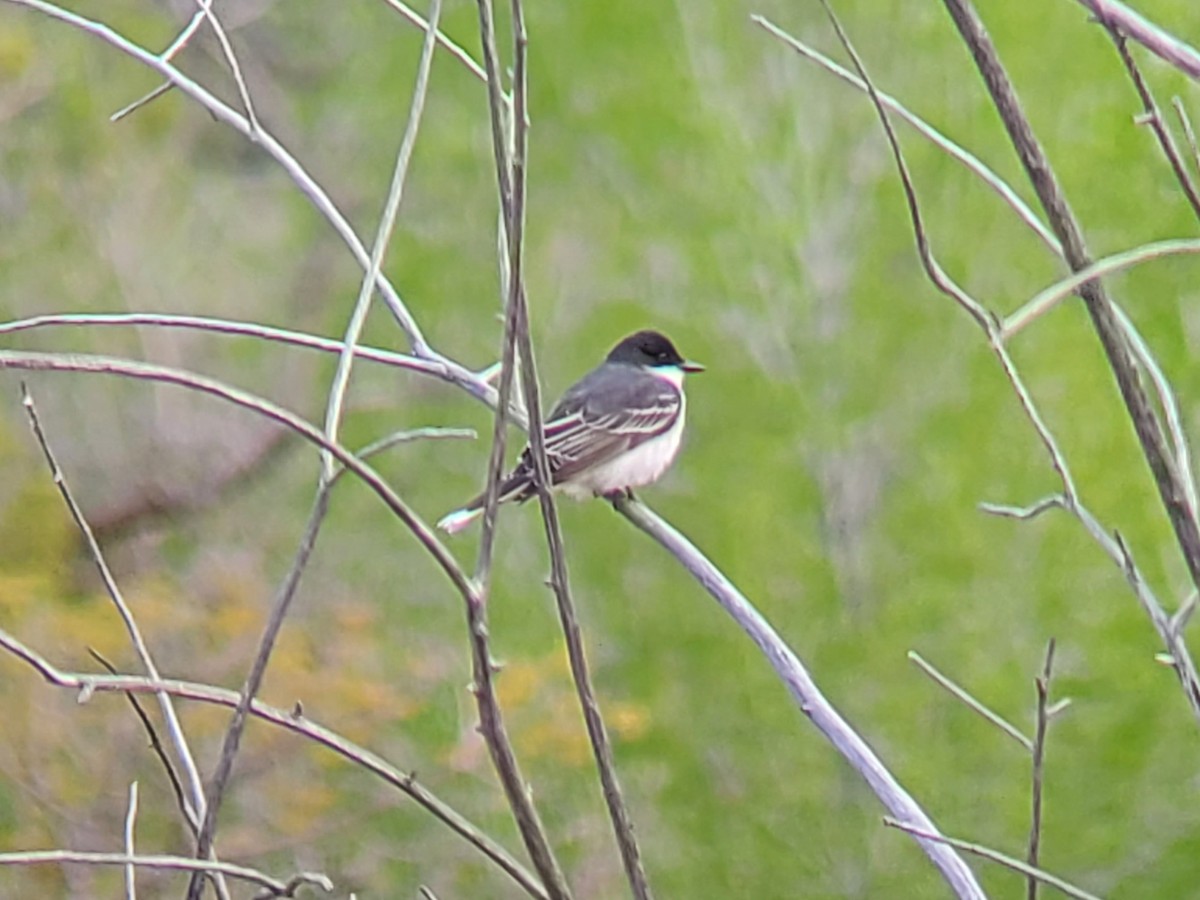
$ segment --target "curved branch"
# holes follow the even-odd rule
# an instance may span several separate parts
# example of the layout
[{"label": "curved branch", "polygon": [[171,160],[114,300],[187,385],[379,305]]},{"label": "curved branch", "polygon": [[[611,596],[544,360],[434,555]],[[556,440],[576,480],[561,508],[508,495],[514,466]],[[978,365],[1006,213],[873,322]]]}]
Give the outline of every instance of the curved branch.
[{"label": "curved branch", "polygon": [[[619,499],[613,504],[630,522],[653,538],[681,563],[735,621],[758,647],[787,688],[798,706],[849,764],[861,775],[884,806],[893,816],[930,836],[938,834],[937,827],[914,799],[899,783],[869,746],[842,717],[821,692],[799,658],[756,608],[716,566],[683,535],[638,500]],[[920,845],[960,897],[984,900],[985,896],[970,869],[957,854],[938,839],[918,835]]]}]

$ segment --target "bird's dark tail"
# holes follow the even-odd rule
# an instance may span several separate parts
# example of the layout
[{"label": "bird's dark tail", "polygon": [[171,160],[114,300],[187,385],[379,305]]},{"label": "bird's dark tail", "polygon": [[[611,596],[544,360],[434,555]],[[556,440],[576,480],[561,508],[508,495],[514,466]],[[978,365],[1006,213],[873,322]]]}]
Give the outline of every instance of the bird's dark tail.
[{"label": "bird's dark tail", "polygon": [[[498,503],[523,502],[534,495],[532,474],[522,463],[501,483],[498,493]],[[463,530],[482,515],[486,495],[481,493],[461,508],[448,514],[438,521],[437,527],[449,534],[455,534]]]}]

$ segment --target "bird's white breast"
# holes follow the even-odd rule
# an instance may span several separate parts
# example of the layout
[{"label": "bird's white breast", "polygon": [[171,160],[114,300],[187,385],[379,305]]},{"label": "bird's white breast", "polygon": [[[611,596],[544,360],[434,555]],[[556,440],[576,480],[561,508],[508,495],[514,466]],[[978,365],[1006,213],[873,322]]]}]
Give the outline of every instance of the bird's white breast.
[{"label": "bird's white breast", "polygon": [[573,499],[587,499],[592,496],[651,484],[660,478],[676,457],[680,447],[685,422],[686,400],[681,391],[679,414],[669,430],[602,464],[580,473],[574,478],[560,485],[560,490]]}]

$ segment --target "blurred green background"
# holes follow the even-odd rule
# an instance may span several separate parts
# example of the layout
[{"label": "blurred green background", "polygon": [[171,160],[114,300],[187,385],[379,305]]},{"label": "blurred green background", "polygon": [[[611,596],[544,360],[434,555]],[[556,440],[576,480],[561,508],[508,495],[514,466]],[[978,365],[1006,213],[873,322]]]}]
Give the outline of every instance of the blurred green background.
[{"label": "blurred green background", "polygon": [[[940,691],[905,659],[915,649],[1028,731],[1046,640],[1059,640],[1054,694],[1075,702],[1050,731],[1043,866],[1107,897],[1192,896],[1200,851],[1196,724],[1122,575],[1064,513],[1021,524],[980,514],[979,501],[1026,504],[1056,489],[1049,462],[976,327],[922,277],[897,179],[868,102],[749,23],[753,11],[841,59],[817,2],[529,3],[531,114],[527,278],[545,393],[553,396],[634,327],[659,326],[710,370],[691,382],[688,445],[672,473],[642,496],[696,541],[780,629],[836,704],[946,832],[1022,855],[1029,824],[1029,759],[1021,748]],[[71,311],[165,311],[227,316],[341,336],[362,276],[342,243],[268,157],[175,91],[115,126],[107,116],[158,84],[151,73],[97,40],[7,4],[0,6],[0,317]],[[570,566],[597,682],[654,889],[665,897],[943,897],[948,891],[912,840],[881,825],[879,803],[804,718],[746,639],[678,565],[602,503],[563,506]],[[85,504],[166,675],[240,687],[267,608],[302,531],[318,469],[312,449],[225,405],[170,387],[52,374],[27,378],[74,489]],[[304,712],[388,757],[515,849],[520,846],[474,725],[462,604],[425,554],[367,490],[346,480],[335,502],[268,677],[265,699]],[[373,235],[403,129],[422,36],[383,3],[293,4],[257,0],[230,5],[225,18],[264,123],[308,168],[364,235]],[[423,882],[443,897],[518,897],[510,882],[404,797],[298,740],[252,724],[222,818],[220,853],[282,873],[317,868],[360,897],[412,897]],[[1139,107],[1108,40],[1077,4],[987,2],[982,12],[1098,255],[1196,229],[1149,133],[1131,122]],[[141,782],[140,851],[187,851],[164,777],[123,699],[99,696],[83,707],[6,657],[0,660],[0,848],[118,849],[129,780]],[[500,343],[491,144],[483,86],[451,57],[440,54],[387,271],[436,348],[473,367],[492,363]],[[536,509],[505,512],[490,617],[507,717],[543,816],[580,897],[621,897],[625,887],[565,665]],[[89,645],[132,672],[138,666],[28,434],[13,372],[0,378],[0,624],[65,667],[92,669]],[[1150,582],[1172,609],[1189,585],[1090,324],[1072,301],[1017,339],[1013,351],[1094,512],[1128,539]],[[841,0],[836,5],[879,85],[974,151],[1031,197],[965,50],[940,4]],[[901,128],[936,251],[947,269],[990,308],[1007,313],[1061,274],[1057,264],[994,196],[942,154]],[[4,346],[122,354],[213,374],[320,420],[334,364],[304,351],[200,332],[53,328],[4,339]],[[1176,386],[1189,428],[1197,426],[1197,262],[1160,260],[1112,282]],[[394,430],[436,424],[490,430],[489,411],[447,385],[364,363],[355,368],[345,442],[356,447]],[[487,441],[404,445],[379,462],[394,486],[430,522],[480,487]],[[50,867],[0,871],[0,898],[115,896],[120,873]],[[114,0],[74,6],[155,50],[167,47],[194,7]],[[203,29],[180,65],[231,101],[236,95],[212,37]],[[206,771],[215,761],[226,714],[189,705],[183,713]],[[443,28],[478,56],[476,5],[448,0]],[[1196,86],[1147,59],[1154,88],[1200,114]],[[1146,0],[1141,11],[1165,24],[1196,25],[1188,0]],[[1015,875],[972,863],[997,897],[1024,891]],[[404,349],[395,323],[376,309],[368,342]],[[140,896],[178,896],[178,878],[145,874]],[[451,545],[472,566],[476,532]]]}]

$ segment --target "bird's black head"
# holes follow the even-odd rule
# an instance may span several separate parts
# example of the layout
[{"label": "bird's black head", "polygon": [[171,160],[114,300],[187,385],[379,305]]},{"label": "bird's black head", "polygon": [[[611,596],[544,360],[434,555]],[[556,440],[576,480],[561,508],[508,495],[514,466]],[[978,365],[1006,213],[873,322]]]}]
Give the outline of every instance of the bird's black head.
[{"label": "bird's black head", "polygon": [[653,367],[676,367],[688,372],[703,371],[704,367],[697,363],[685,360],[667,337],[657,331],[643,330],[630,335],[617,344],[607,356],[607,361]]}]

